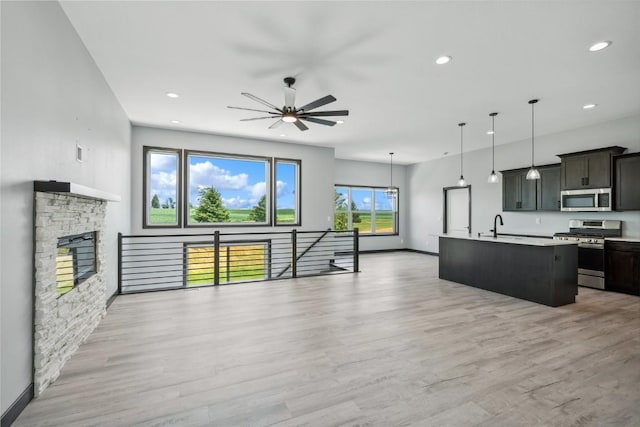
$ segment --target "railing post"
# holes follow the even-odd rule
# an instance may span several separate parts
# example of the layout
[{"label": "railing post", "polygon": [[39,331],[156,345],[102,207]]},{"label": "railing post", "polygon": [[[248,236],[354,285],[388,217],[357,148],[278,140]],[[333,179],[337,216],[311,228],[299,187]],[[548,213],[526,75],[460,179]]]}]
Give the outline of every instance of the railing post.
[{"label": "railing post", "polygon": [[297,276],[297,230],[293,229],[291,233],[291,237],[292,257],[291,265],[292,271],[292,278],[296,278]]},{"label": "railing post", "polygon": [[214,233],[214,285],[219,285],[219,266],[220,258],[219,254],[220,244],[220,233],[217,229]]},{"label": "railing post", "polygon": [[354,240],[353,245],[353,264],[354,272],[359,272],[359,230],[360,229],[356,228],[352,231],[354,232],[353,236]]},{"label": "railing post", "polygon": [[117,287],[118,295],[122,295],[122,233],[118,231],[117,250],[118,265],[117,270]]}]

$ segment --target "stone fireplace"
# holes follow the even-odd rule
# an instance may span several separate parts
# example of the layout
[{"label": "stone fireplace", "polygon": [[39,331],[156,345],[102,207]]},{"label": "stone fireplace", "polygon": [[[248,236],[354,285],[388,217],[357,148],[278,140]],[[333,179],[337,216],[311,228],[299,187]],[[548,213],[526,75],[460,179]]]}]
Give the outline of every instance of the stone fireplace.
[{"label": "stone fireplace", "polygon": [[[106,199],[75,194],[68,192],[50,192],[38,190],[47,187],[37,186],[43,181],[35,181],[34,186],[34,360],[34,392],[37,397],[58,377],[65,363],[97,326],[106,313],[106,296],[104,237],[106,209]],[[70,282],[61,284],[61,259],[59,245],[59,239],[65,236],[84,236],[89,234],[94,235],[95,255],[95,273],[83,280],[74,280],[72,273]]]}]

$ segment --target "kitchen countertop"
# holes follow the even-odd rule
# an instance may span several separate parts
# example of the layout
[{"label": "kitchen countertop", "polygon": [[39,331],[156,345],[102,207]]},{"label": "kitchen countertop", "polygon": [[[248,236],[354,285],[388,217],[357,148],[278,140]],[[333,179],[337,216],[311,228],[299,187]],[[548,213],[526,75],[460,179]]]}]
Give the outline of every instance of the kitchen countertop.
[{"label": "kitchen countertop", "polygon": [[578,243],[576,242],[560,240],[556,240],[545,238],[518,237],[510,236],[498,236],[496,239],[489,235],[482,235],[479,237],[475,234],[470,236],[467,234],[461,233],[463,234],[441,234],[441,237],[448,238],[462,239],[480,241],[509,244],[514,244],[534,246],[552,246],[575,245]]},{"label": "kitchen countertop", "polygon": [[632,238],[621,237],[617,238],[605,238],[606,241],[611,241],[630,242],[640,242],[640,238]]}]

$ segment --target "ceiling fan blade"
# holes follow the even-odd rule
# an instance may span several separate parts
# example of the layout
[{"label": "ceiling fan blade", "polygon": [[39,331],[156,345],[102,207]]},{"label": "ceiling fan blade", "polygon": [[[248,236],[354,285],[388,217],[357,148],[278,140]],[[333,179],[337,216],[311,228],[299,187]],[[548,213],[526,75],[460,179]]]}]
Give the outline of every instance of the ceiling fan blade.
[{"label": "ceiling fan blade", "polygon": [[323,97],[303,106],[299,110],[305,111],[305,112],[322,106],[330,103],[336,101],[336,98],[331,95],[326,95],[328,96]]},{"label": "ceiling fan blade", "polygon": [[311,117],[299,117],[299,119],[323,125],[332,126],[336,125],[336,122],[327,120],[319,119]]},{"label": "ceiling fan blade", "polygon": [[261,112],[276,115],[280,115],[280,113],[263,110],[254,109],[241,107],[227,106],[227,108],[232,109],[245,110],[250,111]]},{"label": "ceiling fan blade", "polygon": [[295,120],[297,121],[293,122],[296,126],[297,127],[302,131],[304,131],[308,130],[308,127],[303,123],[299,120]]},{"label": "ceiling fan blade", "polygon": [[273,129],[278,127],[282,125],[285,122],[281,119],[277,121],[270,126],[269,125],[269,129]]},{"label": "ceiling fan blade", "polygon": [[317,112],[301,113],[298,115],[302,117],[317,116],[346,116],[350,115],[348,110],[336,110],[334,111],[325,111]]},{"label": "ceiling fan blade", "polygon": [[275,117],[273,116],[266,116],[264,117],[250,118],[244,119],[240,119],[240,121],[250,121],[257,120],[268,119],[272,119]]},{"label": "ceiling fan blade", "polygon": [[277,111],[282,112],[282,110],[274,105],[256,96],[249,93],[243,92],[242,95],[247,97],[253,100],[269,107],[276,110]]},{"label": "ceiling fan blade", "polygon": [[284,88],[285,106],[287,107],[294,108],[295,104],[295,99],[296,91],[294,88],[285,86]]}]

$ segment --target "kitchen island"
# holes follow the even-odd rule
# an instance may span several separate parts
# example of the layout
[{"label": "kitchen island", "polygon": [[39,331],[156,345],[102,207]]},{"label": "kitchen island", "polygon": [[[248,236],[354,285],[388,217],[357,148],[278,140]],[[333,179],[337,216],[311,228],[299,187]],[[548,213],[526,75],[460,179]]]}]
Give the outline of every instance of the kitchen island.
[{"label": "kitchen island", "polygon": [[439,277],[443,279],[554,307],[574,303],[577,292],[578,250],[576,243],[549,239],[517,237],[474,237],[466,235],[442,235],[439,239]]}]

